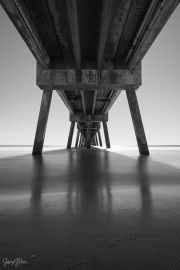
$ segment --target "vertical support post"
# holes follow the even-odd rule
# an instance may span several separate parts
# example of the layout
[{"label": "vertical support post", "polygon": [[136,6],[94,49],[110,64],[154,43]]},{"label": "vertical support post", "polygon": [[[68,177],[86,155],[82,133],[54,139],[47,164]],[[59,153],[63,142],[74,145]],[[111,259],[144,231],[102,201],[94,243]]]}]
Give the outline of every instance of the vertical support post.
[{"label": "vertical support post", "polygon": [[71,147],[73,135],[75,123],[73,120],[71,123],[69,135],[67,146],[67,149],[70,149]]},{"label": "vertical support post", "polygon": [[34,144],[32,154],[35,155],[41,155],[44,143],[46,129],[48,118],[50,107],[52,96],[53,90],[43,90],[41,105],[39,115],[36,131],[34,142]]},{"label": "vertical support post", "polygon": [[80,134],[79,147],[81,147],[82,135],[83,134]]},{"label": "vertical support post", "polygon": [[83,147],[84,137],[82,134],[81,141],[81,147]]},{"label": "vertical support post", "polygon": [[92,142],[92,146],[95,146],[95,137],[93,135]]},{"label": "vertical support post", "polygon": [[96,134],[95,137],[95,146],[97,146]]},{"label": "vertical support post", "polygon": [[78,147],[79,137],[80,133],[78,129],[77,134],[75,146],[76,147]]},{"label": "vertical support post", "polygon": [[130,90],[126,90],[126,93],[128,101],[132,119],[134,127],[136,137],[139,150],[140,154],[147,155],[149,155],[149,152],[147,143],[144,129],[139,108],[137,97],[134,89],[128,89]]},{"label": "vertical support post", "polygon": [[100,147],[102,147],[102,142],[101,137],[100,130],[98,130],[98,135]]},{"label": "vertical support post", "polygon": [[87,123],[87,149],[90,149],[91,147],[91,137],[90,128],[91,122],[87,122],[86,125]]},{"label": "vertical support post", "polygon": [[95,136],[96,140],[96,144],[98,147],[98,143],[97,132]]},{"label": "vertical support post", "polygon": [[82,147],[84,147],[84,136],[82,136]]},{"label": "vertical support post", "polygon": [[94,146],[96,146],[96,139],[94,134]]},{"label": "vertical support post", "polygon": [[110,148],[110,143],[108,131],[107,122],[103,122],[103,126],[105,138],[106,146],[108,148]]}]

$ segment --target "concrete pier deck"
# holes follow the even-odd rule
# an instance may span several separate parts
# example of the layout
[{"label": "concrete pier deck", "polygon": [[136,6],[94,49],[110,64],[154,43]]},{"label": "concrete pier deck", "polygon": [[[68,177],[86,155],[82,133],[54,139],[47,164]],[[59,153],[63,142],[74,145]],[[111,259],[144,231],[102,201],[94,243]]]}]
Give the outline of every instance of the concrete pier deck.
[{"label": "concrete pier deck", "polygon": [[10,148],[1,147],[0,156],[0,245],[0,269],[15,269],[16,267],[9,264],[4,265],[5,259],[12,261],[18,258],[22,258],[19,269],[59,269],[88,269],[93,270],[108,269],[164,269],[180,269],[180,148],[166,148],[150,147],[151,156],[139,156],[137,148],[125,149],[120,147],[109,150],[94,148],[90,150],[83,148],[74,148],[70,150],[45,148],[43,156],[32,156],[29,148]]}]

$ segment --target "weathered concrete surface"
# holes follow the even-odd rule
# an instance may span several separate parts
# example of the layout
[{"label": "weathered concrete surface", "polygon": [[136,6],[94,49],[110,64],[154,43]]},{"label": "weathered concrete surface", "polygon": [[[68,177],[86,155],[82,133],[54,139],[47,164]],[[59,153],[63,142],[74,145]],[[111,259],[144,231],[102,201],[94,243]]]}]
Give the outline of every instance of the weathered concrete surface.
[{"label": "weathered concrete surface", "polygon": [[102,142],[100,130],[98,130],[98,133],[99,143],[102,148]]},{"label": "weathered concrete surface", "polygon": [[144,57],[159,34],[166,23],[179,3],[180,1],[178,0],[167,0],[160,2],[158,0],[157,5],[154,14],[150,20],[147,19],[146,23],[144,26],[144,32],[138,40],[138,42],[137,46],[134,46],[132,53],[132,59],[130,62],[129,68],[136,68],[139,63]]},{"label": "weathered concrete surface", "polygon": [[70,118],[69,119],[70,121],[81,122],[97,122],[108,121],[108,114],[102,115],[76,115],[70,114]]},{"label": "weathered concrete surface", "polygon": [[70,127],[69,135],[67,145],[67,149],[70,149],[71,147],[72,141],[74,130],[75,123],[76,122],[72,121]]},{"label": "weathered concrete surface", "polygon": [[77,8],[76,1],[72,0],[66,0],[67,7],[68,13],[69,22],[70,26],[72,40],[73,44],[73,48],[74,52],[76,65],[77,69],[80,69],[81,63],[81,56],[80,45],[79,34],[78,19]]},{"label": "weathered concrete surface", "polygon": [[37,126],[34,143],[33,150],[32,154],[35,155],[41,154],[42,152],[44,141],[46,130],[46,129],[48,118],[51,102],[53,90],[44,90],[42,95],[42,99],[41,104],[39,115]]},{"label": "weathered concrete surface", "polygon": [[104,120],[103,125],[104,133],[106,145],[107,149],[108,148],[112,147],[110,145],[109,135],[108,131],[107,122],[105,121]]},{"label": "weathered concrete surface", "polygon": [[141,70],[87,70],[63,69],[65,70],[59,69],[41,69],[40,66],[37,70],[37,77],[36,84],[41,88],[46,87],[44,86],[49,86],[56,90],[87,90],[85,89],[92,90],[99,90],[97,89],[103,90],[105,89],[124,90],[127,85],[138,87],[141,85]]},{"label": "weathered concrete surface", "polygon": [[140,153],[145,155],[149,155],[149,152],[147,143],[145,133],[141,116],[137,99],[135,90],[130,89],[132,90],[127,90],[126,93],[128,101],[132,119],[136,137],[139,150]]},{"label": "weathered concrete surface", "polygon": [[80,133],[78,129],[77,131],[77,135],[76,140],[75,147],[78,147],[79,139]]},{"label": "weathered concrete surface", "polygon": [[113,9],[113,4],[114,0],[105,0],[102,7],[101,17],[100,28],[98,44],[97,62],[98,68],[99,69],[103,68],[102,67],[103,60],[104,56],[104,52],[106,43],[109,26],[110,23],[111,13]]},{"label": "weathered concrete surface", "polygon": [[3,258],[13,259],[21,258],[28,263],[16,269],[47,270],[65,270],[69,269],[88,270],[104,270],[117,269],[128,270],[143,269],[152,270],[156,269],[161,270],[180,269],[179,251],[180,247],[180,206],[179,201],[180,179],[180,149],[161,150],[157,148],[151,149],[151,157],[145,156],[139,156],[137,149],[126,151],[121,146],[118,150],[110,151],[96,149],[88,150],[80,148],[76,148],[69,151],[65,149],[44,152],[43,156],[32,157],[30,153],[31,149],[0,149],[0,214],[1,218],[0,225],[0,269],[15,269],[10,266],[3,267]]},{"label": "weathered concrete surface", "polygon": [[84,0],[83,3],[76,1],[69,0],[65,1],[49,0],[45,1],[25,0],[14,0],[12,1],[0,0],[0,2],[27,45],[39,63],[47,67],[52,65],[58,58],[62,59],[73,58],[77,69],[81,68],[81,60],[90,59],[98,63],[98,68],[101,69],[105,60],[120,59],[120,66],[128,68],[136,68],[156,38],[178,4],[179,0],[152,1],[144,0],[138,1],[134,0],[130,1],[120,1],[110,0],[93,2],[93,1]]},{"label": "weathered concrete surface", "polygon": [[3,7],[18,31],[24,40],[34,56],[41,65],[47,68],[51,65],[50,57],[42,40],[39,34],[36,26],[34,23],[29,11],[26,6],[24,2],[22,0],[16,1],[11,1],[1,0],[0,3]]}]

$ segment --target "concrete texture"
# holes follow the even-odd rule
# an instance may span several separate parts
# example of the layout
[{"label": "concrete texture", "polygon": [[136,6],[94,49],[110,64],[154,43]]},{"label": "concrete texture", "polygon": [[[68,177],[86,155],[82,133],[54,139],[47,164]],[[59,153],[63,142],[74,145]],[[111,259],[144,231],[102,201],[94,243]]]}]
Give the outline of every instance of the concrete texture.
[{"label": "concrete texture", "polygon": [[120,148],[108,150],[95,148],[90,150],[81,148],[68,150],[64,149],[45,149],[43,156],[31,156],[31,149],[19,148],[1,148],[0,161],[0,269],[16,269],[15,263],[4,266],[5,258],[10,261],[20,258],[25,262],[20,261],[18,269],[91,269],[96,270],[103,269],[153,269],[180,269],[180,148],[150,148],[151,156],[139,156],[137,148],[127,150]]}]

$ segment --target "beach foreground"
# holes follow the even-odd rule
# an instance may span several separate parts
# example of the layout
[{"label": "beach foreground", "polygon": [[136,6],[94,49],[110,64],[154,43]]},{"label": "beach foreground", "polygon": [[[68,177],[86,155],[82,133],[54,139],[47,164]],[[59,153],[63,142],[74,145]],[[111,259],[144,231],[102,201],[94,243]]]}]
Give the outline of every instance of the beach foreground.
[{"label": "beach foreground", "polygon": [[0,147],[0,154],[0,250],[0,269],[15,269],[19,262],[19,269],[95,269],[139,269],[180,269],[180,147],[150,147],[150,156],[140,156],[136,148],[127,148],[115,147],[109,150],[96,148],[90,150],[83,148],[75,148],[68,150],[61,148],[45,148],[42,156],[31,156],[31,148],[19,147]]}]

